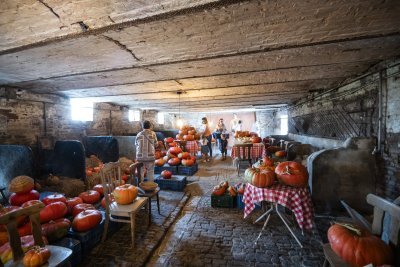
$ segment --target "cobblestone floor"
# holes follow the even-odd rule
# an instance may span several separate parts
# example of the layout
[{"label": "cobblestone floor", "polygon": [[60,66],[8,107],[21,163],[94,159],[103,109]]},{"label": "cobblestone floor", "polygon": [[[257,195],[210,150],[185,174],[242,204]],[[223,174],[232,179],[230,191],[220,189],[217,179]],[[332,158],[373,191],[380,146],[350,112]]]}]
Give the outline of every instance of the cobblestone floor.
[{"label": "cobblestone floor", "polygon": [[147,229],[144,210],[137,223],[135,250],[130,248],[130,227],[126,224],[117,232],[109,237],[106,242],[95,247],[90,254],[86,257],[80,266],[323,266],[323,253],[321,247],[321,238],[316,229],[303,234],[290,216],[291,212],[286,212],[290,225],[305,247],[301,249],[276,214],[272,215],[268,227],[263,233],[257,244],[253,243],[262,227],[263,221],[256,224],[251,223],[261,214],[261,210],[255,211],[244,221],[243,216],[243,210],[231,209],[212,208],[210,195],[213,186],[223,180],[227,180],[233,183],[242,179],[237,176],[231,160],[221,161],[219,154],[209,163],[200,163],[199,170],[195,176],[188,177],[190,182],[186,188],[187,196],[180,192],[162,191],[160,195],[162,212],[161,216],[157,214],[156,205],[152,205],[153,219],[152,225]]},{"label": "cobblestone floor", "polygon": [[192,183],[186,187],[192,196],[179,218],[171,228],[166,237],[147,265],[152,266],[322,266],[324,257],[321,247],[322,242],[318,231],[315,229],[302,235],[301,231],[289,215],[288,220],[305,248],[300,247],[280,220],[277,215],[272,215],[267,228],[256,245],[254,242],[262,227],[263,221],[255,225],[251,223],[261,214],[261,210],[254,212],[249,218],[243,219],[243,210],[233,209],[211,208],[210,199],[212,187],[222,180],[236,181],[240,180],[231,165],[231,161],[220,161],[218,155],[211,163],[201,163],[199,172],[191,178]]},{"label": "cobblestone floor", "polygon": [[168,229],[172,224],[180,213],[188,198],[183,192],[164,191],[160,191],[160,202],[161,214],[158,215],[156,203],[153,199],[152,208],[152,222],[149,228],[147,222],[148,214],[143,210],[137,215],[135,237],[135,248],[131,249],[131,239],[130,224],[121,223],[122,227],[114,233],[109,235],[105,242],[98,245],[92,249],[89,255],[85,255],[83,261],[80,265],[81,267],[94,266],[144,266],[147,261],[162,239],[165,235]]}]

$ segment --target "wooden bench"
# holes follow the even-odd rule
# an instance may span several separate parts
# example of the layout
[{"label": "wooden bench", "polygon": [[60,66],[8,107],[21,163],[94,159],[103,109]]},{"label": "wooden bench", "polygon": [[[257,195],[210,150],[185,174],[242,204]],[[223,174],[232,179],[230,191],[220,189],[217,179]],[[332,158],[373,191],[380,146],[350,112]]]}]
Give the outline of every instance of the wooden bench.
[{"label": "wooden bench", "polygon": [[[398,250],[399,243],[400,213],[400,206],[396,205],[396,202],[400,201],[400,197],[393,203],[387,200],[373,194],[368,194],[366,199],[368,203],[374,207],[373,218],[372,224],[356,211],[342,201],[342,203],[351,217],[354,223],[362,226],[366,228],[374,234],[381,237],[383,241],[392,245]],[[323,249],[325,257],[324,267],[326,266],[345,267],[350,267],[350,265],[343,261],[331,248],[330,244],[328,243],[323,245]],[[390,222],[387,231],[383,231],[383,222],[385,218],[389,218],[390,215]],[[381,235],[385,234],[385,236]]]}]

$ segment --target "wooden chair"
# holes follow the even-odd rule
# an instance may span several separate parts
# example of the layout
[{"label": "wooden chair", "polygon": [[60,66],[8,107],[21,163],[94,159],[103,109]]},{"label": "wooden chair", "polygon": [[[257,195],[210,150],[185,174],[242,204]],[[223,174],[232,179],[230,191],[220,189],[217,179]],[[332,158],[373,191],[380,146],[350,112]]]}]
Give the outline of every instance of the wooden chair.
[{"label": "wooden chair", "polygon": [[[152,211],[151,206],[151,202],[153,197],[156,197],[158,212],[161,216],[160,207],[159,194],[160,188],[158,187],[153,191],[149,192],[142,189],[138,187],[139,192],[139,196],[144,197],[148,197],[149,199],[149,225],[151,222],[151,213]],[[130,167],[131,178],[129,179],[130,183],[136,186],[139,186],[140,182],[144,181],[141,175],[141,168],[143,167],[143,163],[137,162],[136,162],[130,165]]]},{"label": "wooden chair", "polygon": [[[251,152],[253,145],[252,143],[249,144],[235,144],[232,149],[237,149],[236,152],[236,164],[238,175],[239,177],[240,167],[240,163],[244,161],[249,162],[250,167],[252,164],[252,156]],[[240,151],[243,151],[243,153],[240,153]]]},{"label": "wooden chair", "polygon": [[[367,202],[374,207],[373,218],[372,225],[361,215],[356,211],[347,205],[346,203],[342,202],[349,213],[354,223],[364,227],[369,230],[374,234],[380,236],[385,242],[390,244],[394,246],[397,251],[400,242],[399,238],[400,232],[399,230],[400,226],[400,206],[399,206],[380,197],[373,194],[367,194]],[[336,266],[345,267],[350,266],[339,257],[331,248],[329,243],[323,245],[323,250],[325,255],[325,259],[324,266]],[[387,238],[383,238],[383,222],[385,217],[388,218],[390,217],[391,222],[388,229],[387,234],[388,234]]]},{"label": "wooden chair", "polygon": [[[42,234],[40,220],[40,210],[44,208],[45,205],[43,203],[39,203],[34,205],[24,208],[10,212],[0,217],[0,224],[6,225],[7,230],[9,238],[9,242],[13,253],[13,260],[7,262],[6,266],[24,266],[22,262],[24,255],[23,250],[21,246],[21,241],[19,233],[17,229],[17,218],[21,216],[28,216],[31,222],[32,230],[34,241],[36,246],[46,247],[50,251],[51,255],[46,266],[69,266],[68,260],[72,253],[71,249],[58,246],[49,245],[45,245],[42,238]],[[1,260],[0,261],[0,266],[4,266]]]},{"label": "wooden chair", "polygon": [[110,199],[108,194],[110,194],[121,182],[121,170],[118,162],[111,162],[104,165],[100,172],[102,183],[104,189],[104,193],[106,205],[106,217],[104,230],[102,238],[102,242],[104,242],[107,236],[109,222],[111,221],[122,222],[131,224],[131,243],[134,248],[135,226],[135,220],[137,212],[144,207],[147,208],[148,201],[147,197],[139,197],[131,204],[124,205],[120,205]]}]

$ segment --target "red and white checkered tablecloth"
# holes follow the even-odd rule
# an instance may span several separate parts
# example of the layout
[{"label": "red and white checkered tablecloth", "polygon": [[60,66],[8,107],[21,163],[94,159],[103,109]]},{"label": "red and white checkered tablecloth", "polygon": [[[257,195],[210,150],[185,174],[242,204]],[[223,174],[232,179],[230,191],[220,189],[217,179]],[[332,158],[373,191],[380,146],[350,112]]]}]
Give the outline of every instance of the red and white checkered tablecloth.
[{"label": "red and white checkered tablecloth", "polygon": [[185,148],[187,149],[185,150],[191,154],[191,155],[196,156],[199,150],[199,148],[198,141],[187,141]]},{"label": "red and white checkered tablecloth", "polygon": [[244,218],[245,218],[252,212],[255,207],[255,203],[265,201],[277,203],[291,210],[294,214],[298,224],[301,229],[311,229],[313,226],[313,207],[310,194],[307,188],[295,188],[279,184],[274,185],[268,188],[259,188],[247,183],[246,186],[243,198],[243,202],[245,203]]},{"label": "red and white checkered tablecloth", "polygon": [[[251,157],[254,158],[262,158],[264,153],[265,147],[263,143],[254,143],[251,149]],[[234,145],[231,150],[231,156],[232,158],[236,158],[238,153],[237,151],[238,149],[239,148]],[[240,147],[240,152],[242,156],[244,152],[244,147]]]}]

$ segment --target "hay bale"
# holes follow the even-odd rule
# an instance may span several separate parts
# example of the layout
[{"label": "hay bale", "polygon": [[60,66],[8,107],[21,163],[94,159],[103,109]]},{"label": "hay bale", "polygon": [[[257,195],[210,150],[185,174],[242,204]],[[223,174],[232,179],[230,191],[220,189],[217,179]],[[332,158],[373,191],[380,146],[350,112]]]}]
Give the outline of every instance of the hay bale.
[{"label": "hay bale", "polygon": [[81,193],[86,190],[86,188],[85,184],[82,180],[68,177],[60,177],[61,182],[60,191],[58,191],[63,193],[68,197],[74,197],[78,196]]},{"label": "hay bale", "polygon": [[134,161],[129,159],[125,157],[120,157],[122,158],[119,158],[118,162],[121,169],[121,172],[124,173],[130,173],[130,169],[129,166],[134,163]]},{"label": "hay bale", "polygon": [[88,189],[89,189],[93,188],[93,186],[101,183],[101,177],[100,173],[94,173],[90,176],[86,177],[86,185]]},{"label": "hay bale", "polygon": [[86,158],[85,162],[86,168],[91,168],[98,167],[103,164],[101,160],[97,157],[94,155],[90,155],[90,157],[88,158]]}]

